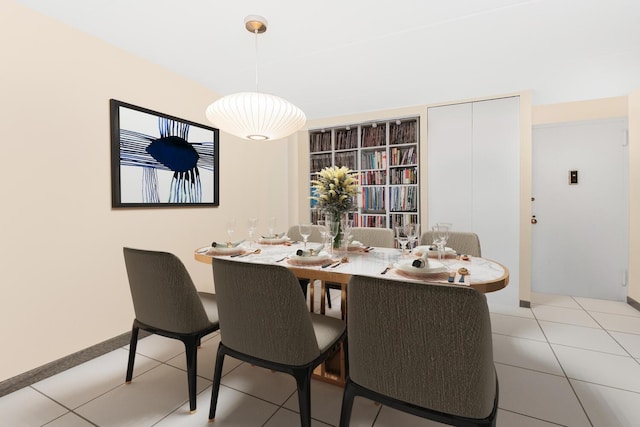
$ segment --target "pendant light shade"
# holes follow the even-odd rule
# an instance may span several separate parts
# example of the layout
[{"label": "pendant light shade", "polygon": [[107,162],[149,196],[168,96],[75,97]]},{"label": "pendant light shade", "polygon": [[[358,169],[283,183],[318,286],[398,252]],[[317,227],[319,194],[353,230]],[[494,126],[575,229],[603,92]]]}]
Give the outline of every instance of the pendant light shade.
[{"label": "pendant light shade", "polygon": [[208,120],[221,130],[241,138],[253,140],[275,140],[291,135],[302,127],[306,121],[306,116],[299,108],[287,101],[277,96],[255,92],[242,92],[228,95],[214,102],[207,108],[206,113]]},{"label": "pendant light shade", "polygon": [[257,41],[257,35],[265,32],[267,28],[267,20],[260,16],[250,15],[245,18],[245,26],[248,31],[254,33],[256,37],[256,92],[242,92],[225,96],[209,105],[206,111],[207,119],[221,130],[241,138],[252,140],[273,140],[283,138],[292,134],[304,126],[306,119],[305,114],[296,106],[277,96],[258,92]]}]

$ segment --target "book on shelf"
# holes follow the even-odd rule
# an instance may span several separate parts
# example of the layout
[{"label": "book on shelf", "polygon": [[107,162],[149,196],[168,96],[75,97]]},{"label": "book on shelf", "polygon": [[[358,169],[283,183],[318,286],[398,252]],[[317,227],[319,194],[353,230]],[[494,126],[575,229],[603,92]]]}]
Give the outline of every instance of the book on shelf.
[{"label": "book on shelf", "polygon": [[390,170],[390,185],[411,184],[417,184],[417,167],[410,167],[408,168],[395,168]]},{"label": "book on shelf", "polygon": [[385,228],[387,227],[386,222],[386,215],[374,215],[360,214],[361,221],[362,227],[370,227]]},{"label": "book on shelf", "polygon": [[386,151],[380,150],[376,151],[370,151],[362,152],[361,157],[361,169],[387,169],[387,156]]},{"label": "book on shelf", "polygon": [[312,154],[310,158],[310,172],[313,173],[318,172],[326,167],[332,166],[332,156],[330,152],[325,154]]},{"label": "book on shelf", "polygon": [[357,149],[358,140],[357,136],[358,136],[357,128],[355,129],[337,129],[335,132],[335,150],[353,149]]},{"label": "book on shelf", "polygon": [[347,152],[343,152],[335,153],[335,165],[339,167],[344,166],[352,170],[357,169],[357,151],[349,151]]},{"label": "book on shelf", "polygon": [[401,165],[406,165],[417,164],[416,151],[415,147],[405,147],[407,148],[399,147],[394,147],[390,149],[391,163],[392,166]]},{"label": "book on shelf", "polygon": [[394,212],[417,211],[417,203],[418,197],[417,187],[399,186],[399,187],[390,187],[390,210]]},{"label": "book on shelf", "polygon": [[418,128],[417,124],[417,120],[411,120],[398,123],[394,122],[390,124],[389,132],[390,144],[393,145],[415,143],[417,142],[417,132]]},{"label": "book on shelf", "polygon": [[367,126],[362,128],[362,136],[361,147],[371,147],[384,146],[386,143],[386,124],[379,124],[376,126]]},{"label": "book on shelf", "polygon": [[362,187],[361,192],[362,210],[368,212],[385,212],[385,187]]},{"label": "book on shelf", "polygon": [[317,152],[330,151],[332,150],[331,139],[331,132],[322,132],[318,133],[310,133],[309,138],[310,136],[310,152]]},{"label": "book on shelf", "polygon": [[386,185],[386,170],[366,170],[361,172],[360,177],[360,185]]}]

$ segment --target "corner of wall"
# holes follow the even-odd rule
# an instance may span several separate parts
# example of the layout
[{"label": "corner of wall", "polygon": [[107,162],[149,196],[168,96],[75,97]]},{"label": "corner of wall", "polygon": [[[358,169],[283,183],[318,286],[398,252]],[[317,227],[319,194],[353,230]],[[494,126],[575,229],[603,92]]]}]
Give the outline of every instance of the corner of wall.
[{"label": "corner of wall", "polygon": [[632,261],[640,259],[640,89],[637,89],[628,96],[628,129],[629,151],[629,254],[628,277],[628,296],[636,301],[640,301],[640,264]]}]

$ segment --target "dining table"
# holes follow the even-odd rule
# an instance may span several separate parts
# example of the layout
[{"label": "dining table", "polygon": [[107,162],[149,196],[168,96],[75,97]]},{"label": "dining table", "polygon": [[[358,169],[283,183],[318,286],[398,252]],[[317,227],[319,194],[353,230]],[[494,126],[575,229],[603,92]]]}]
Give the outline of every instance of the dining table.
[{"label": "dining table", "polygon": [[[331,250],[326,246],[319,243],[304,243],[290,240],[286,236],[275,239],[262,239],[255,242],[245,242],[233,244],[218,244],[196,248],[194,252],[194,260],[211,265],[215,257],[229,258],[244,262],[281,265],[287,268],[299,279],[308,279],[311,284],[320,282],[319,313],[325,314],[325,294],[326,284],[339,285],[341,289],[341,315],[344,320],[347,315],[347,297],[349,280],[354,274],[423,284],[437,284],[447,286],[466,286],[483,293],[498,291],[509,284],[509,271],[507,267],[494,260],[460,254],[448,248],[441,259],[436,257],[437,252],[428,246],[419,246],[408,251],[392,248],[357,246]],[[341,346],[336,352],[336,357],[325,362],[314,374],[314,378],[338,385],[345,385],[345,367],[344,352]],[[311,312],[316,312],[314,293],[315,286],[309,286],[309,308]],[[427,268],[418,268],[413,266],[413,262],[421,258],[427,260]]]},{"label": "dining table", "polygon": [[[341,285],[343,315],[346,315],[346,298],[348,283],[352,275],[361,275],[419,283],[427,283],[470,287],[480,292],[485,293],[497,291],[507,286],[509,282],[509,271],[507,267],[494,260],[447,251],[443,260],[437,260],[435,251],[426,257],[429,265],[436,265],[441,268],[428,269],[411,268],[412,262],[430,248],[426,246],[419,246],[405,253],[401,249],[359,246],[340,250],[334,249],[333,254],[327,247],[317,243],[307,243],[306,248],[302,242],[291,241],[285,238],[274,244],[267,240],[250,244],[245,242],[235,247],[235,251],[224,247],[217,251],[215,247],[208,246],[197,248],[194,252],[195,260],[211,265],[213,257],[229,257],[243,262],[275,264],[287,267],[298,279],[318,280],[321,284],[320,310],[324,314],[324,284],[329,283]],[[295,255],[300,249],[307,254],[314,249],[314,256],[301,256]],[[310,310],[314,311],[313,287],[311,287]]]}]

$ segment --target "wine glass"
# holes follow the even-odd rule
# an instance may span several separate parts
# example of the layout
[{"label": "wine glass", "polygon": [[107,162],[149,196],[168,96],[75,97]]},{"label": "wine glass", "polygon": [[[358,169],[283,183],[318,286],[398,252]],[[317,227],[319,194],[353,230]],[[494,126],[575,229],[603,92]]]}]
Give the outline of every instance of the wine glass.
[{"label": "wine glass", "polygon": [[327,220],[327,236],[329,237],[329,241],[331,249],[331,256],[333,256],[333,244],[334,240],[338,234],[340,227],[340,222],[338,221]]},{"label": "wine glass", "polygon": [[233,234],[234,234],[235,229],[236,225],[236,220],[234,219],[229,219],[227,222],[227,232],[229,239],[229,243],[231,243]]},{"label": "wine glass", "polygon": [[351,229],[353,225],[353,220],[347,219],[349,218],[345,218],[341,220],[341,228],[343,237],[343,241],[345,246],[345,251],[348,251],[350,241],[351,237]]},{"label": "wine glass", "polygon": [[304,249],[306,249],[307,245],[307,241],[312,232],[312,225],[309,223],[303,223],[298,225],[300,235],[302,236],[304,244]]},{"label": "wine glass", "polygon": [[413,249],[417,240],[419,239],[420,235],[420,224],[416,223],[412,224],[410,235],[409,234],[410,254]]},{"label": "wine glass", "polygon": [[443,260],[445,255],[446,245],[449,237],[449,233],[452,225],[451,223],[437,223],[435,229],[437,237],[438,245],[438,256],[439,260]]},{"label": "wine glass", "polygon": [[248,229],[249,243],[249,247],[252,248],[254,240],[254,234],[257,227],[258,219],[259,218],[252,217],[248,219]]},{"label": "wine glass", "polygon": [[413,227],[410,223],[405,225],[397,226],[395,227],[396,233],[396,238],[402,250],[402,255],[403,257],[407,254],[405,252],[407,243],[409,242],[409,237],[413,231],[412,230]]},{"label": "wine glass", "polygon": [[323,245],[326,246],[328,237],[327,229],[326,225],[327,221],[323,220],[318,220],[317,223],[321,237]]},{"label": "wine glass", "polygon": [[277,218],[275,217],[270,217],[268,220],[268,237],[276,237],[275,234],[276,227],[277,223]]}]

